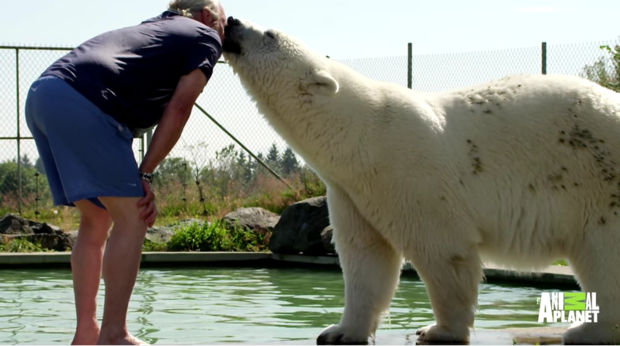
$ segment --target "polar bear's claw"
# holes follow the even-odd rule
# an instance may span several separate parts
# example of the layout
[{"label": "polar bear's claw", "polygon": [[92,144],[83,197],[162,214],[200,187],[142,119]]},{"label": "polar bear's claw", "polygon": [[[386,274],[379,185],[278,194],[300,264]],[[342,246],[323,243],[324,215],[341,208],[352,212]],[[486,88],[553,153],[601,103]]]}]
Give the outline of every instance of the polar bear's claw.
[{"label": "polar bear's claw", "polygon": [[368,338],[365,339],[357,337],[352,336],[337,325],[331,325],[325,329],[317,338],[317,345],[368,345]]}]

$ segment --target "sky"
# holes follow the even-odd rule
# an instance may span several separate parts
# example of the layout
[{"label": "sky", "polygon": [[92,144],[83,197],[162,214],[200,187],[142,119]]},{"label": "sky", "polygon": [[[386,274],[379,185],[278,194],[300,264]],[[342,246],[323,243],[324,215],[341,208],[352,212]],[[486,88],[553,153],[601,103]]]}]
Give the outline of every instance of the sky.
[{"label": "sky", "polygon": [[[413,49],[413,88],[422,91],[440,91],[486,81],[513,73],[541,73],[540,45],[544,41],[549,45],[548,62],[549,73],[577,74],[584,65],[592,62],[602,55],[599,44],[618,42],[620,31],[616,18],[620,10],[620,0],[511,1],[487,0],[455,1],[371,0],[221,0],[227,14],[255,22],[262,26],[281,30],[299,39],[314,49],[346,64],[367,76],[403,85],[407,83],[407,45],[411,42]],[[73,47],[102,32],[136,24],[157,15],[167,7],[168,0],[109,0],[96,2],[80,0],[30,0],[25,1],[5,1],[3,18],[0,22],[0,45]],[[213,78],[197,102],[254,152],[265,152],[273,142],[283,149],[285,145],[258,114],[237,79],[226,66],[218,65]],[[205,155],[212,157],[214,152],[234,142],[201,113],[194,111],[181,140],[172,155]],[[0,50],[0,125],[0,137],[14,136],[17,131],[15,85],[15,54],[12,50]],[[43,69],[65,53],[20,51],[20,135],[30,135],[23,117],[23,104],[29,85]],[[16,143],[0,140],[0,161],[15,157]],[[21,151],[33,158],[38,157],[33,141],[23,141]],[[185,149],[201,142],[208,144],[208,152]]]},{"label": "sky", "polygon": [[[543,41],[556,44],[613,39],[620,36],[620,30],[615,19],[620,11],[620,0],[556,0],[538,1],[472,0],[468,1],[367,0],[222,0],[227,14],[254,21],[264,26],[280,29],[299,38],[320,52],[337,59],[381,57],[406,54],[408,42],[412,42],[415,54],[429,54],[500,49],[538,45]],[[3,8],[5,14],[0,24],[0,43],[8,44],[59,45],[73,46],[101,32],[135,24],[146,18],[156,15],[167,6],[168,0],[109,0],[96,2],[79,0],[28,0],[26,7],[24,1],[5,1]]]}]

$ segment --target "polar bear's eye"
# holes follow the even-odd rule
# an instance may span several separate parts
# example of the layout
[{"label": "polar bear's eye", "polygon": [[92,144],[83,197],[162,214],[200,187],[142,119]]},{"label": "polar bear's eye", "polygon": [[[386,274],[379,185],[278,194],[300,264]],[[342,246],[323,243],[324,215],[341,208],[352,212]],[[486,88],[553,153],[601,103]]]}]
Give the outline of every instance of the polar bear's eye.
[{"label": "polar bear's eye", "polygon": [[268,31],[264,34],[267,34],[265,35],[272,39],[275,39],[275,35],[270,31]]}]

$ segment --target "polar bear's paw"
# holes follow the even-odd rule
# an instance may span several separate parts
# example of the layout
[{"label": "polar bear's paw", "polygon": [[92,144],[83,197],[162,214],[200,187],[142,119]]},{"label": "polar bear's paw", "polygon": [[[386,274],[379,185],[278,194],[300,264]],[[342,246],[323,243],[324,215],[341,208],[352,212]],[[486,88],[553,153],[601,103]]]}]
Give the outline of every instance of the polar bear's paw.
[{"label": "polar bear's paw", "polygon": [[417,342],[434,343],[439,343],[446,344],[444,343],[456,344],[469,343],[469,333],[468,329],[464,332],[459,333],[455,333],[443,327],[434,324],[429,326],[418,329],[416,333],[418,337]]},{"label": "polar bear's paw", "polygon": [[610,327],[606,324],[594,324],[586,323],[584,324],[576,324],[570,327],[562,336],[562,343],[565,345],[589,345],[593,344],[597,345],[612,344],[617,345],[620,341],[620,331],[618,327]]},{"label": "polar bear's paw", "polygon": [[317,345],[368,345],[368,336],[361,335],[358,331],[352,330],[348,330],[344,328],[339,325],[331,325],[322,331],[317,340]]}]

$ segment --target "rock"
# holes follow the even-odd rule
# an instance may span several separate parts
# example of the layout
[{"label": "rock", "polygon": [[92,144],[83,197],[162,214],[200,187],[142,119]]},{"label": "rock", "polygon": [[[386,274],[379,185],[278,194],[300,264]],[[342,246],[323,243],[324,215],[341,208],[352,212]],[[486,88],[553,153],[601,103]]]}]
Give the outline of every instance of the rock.
[{"label": "rock", "polygon": [[152,242],[157,243],[167,243],[171,239],[174,234],[174,230],[169,227],[154,227],[148,229],[145,239],[147,239]]},{"label": "rock", "polygon": [[296,203],[288,207],[283,213],[275,227],[269,243],[269,248],[273,253],[288,254],[325,255],[332,251],[325,249],[322,235],[323,231],[330,225],[326,197],[316,197]]},{"label": "rock", "polygon": [[67,251],[73,248],[74,244],[74,239],[69,234],[63,233],[58,234],[36,234],[27,236],[29,241],[33,243],[40,243],[41,247],[50,250],[61,252]]},{"label": "rock", "polygon": [[72,241],[74,244],[77,238],[78,232],[77,230],[76,230],[74,231],[66,232],[66,234],[68,234],[72,240]]},{"label": "rock", "polygon": [[63,230],[61,230],[58,226],[50,225],[46,223],[35,223],[31,228],[34,234],[38,234],[53,235],[57,234],[59,235],[64,234]]},{"label": "rock", "polygon": [[321,238],[323,245],[324,249],[330,254],[336,254],[336,250],[334,245],[332,242],[333,232],[333,228],[331,225],[327,227],[321,232]]},{"label": "rock", "polygon": [[26,234],[30,234],[34,233],[32,228],[36,223],[32,221],[25,219],[18,215],[9,213],[3,217],[0,221],[0,234],[15,235]]},{"label": "rock", "polygon": [[0,221],[0,234],[5,235],[6,240],[18,239],[22,239],[36,244],[40,243],[41,247],[45,249],[57,251],[66,251],[73,247],[75,239],[69,234],[62,231],[59,227],[45,223],[28,220],[16,214],[6,214]]},{"label": "rock", "polygon": [[226,215],[222,220],[228,229],[240,226],[248,230],[266,233],[272,233],[281,216],[261,208],[240,208]]}]

